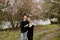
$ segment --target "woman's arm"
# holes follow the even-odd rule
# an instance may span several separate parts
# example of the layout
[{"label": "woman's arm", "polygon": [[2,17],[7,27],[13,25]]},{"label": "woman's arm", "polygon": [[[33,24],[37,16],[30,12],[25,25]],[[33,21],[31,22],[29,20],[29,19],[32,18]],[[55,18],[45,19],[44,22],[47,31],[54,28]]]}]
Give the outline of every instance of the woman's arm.
[{"label": "woman's arm", "polygon": [[35,25],[31,22],[30,24],[29,22],[29,27],[31,27]]}]

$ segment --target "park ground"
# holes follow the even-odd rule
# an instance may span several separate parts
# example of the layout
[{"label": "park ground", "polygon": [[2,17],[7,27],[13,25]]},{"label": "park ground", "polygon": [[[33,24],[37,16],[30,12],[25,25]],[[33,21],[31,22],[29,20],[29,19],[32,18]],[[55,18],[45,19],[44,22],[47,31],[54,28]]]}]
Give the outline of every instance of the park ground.
[{"label": "park ground", "polygon": [[[50,25],[44,25],[46,26],[39,25],[34,27],[34,40],[60,40],[60,25],[58,24],[52,24]],[[6,30],[0,31],[0,40],[20,40],[20,28],[16,28],[16,30]]]}]

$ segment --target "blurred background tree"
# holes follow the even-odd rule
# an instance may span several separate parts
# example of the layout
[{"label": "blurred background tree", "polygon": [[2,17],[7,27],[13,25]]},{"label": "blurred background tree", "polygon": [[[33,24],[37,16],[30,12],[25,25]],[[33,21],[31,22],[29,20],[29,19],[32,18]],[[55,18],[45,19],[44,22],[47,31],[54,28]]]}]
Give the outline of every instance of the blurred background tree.
[{"label": "blurred background tree", "polygon": [[47,6],[46,7],[50,6],[49,7],[47,12],[45,12],[49,15],[46,15],[50,18],[54,18],[52,17],[58,18],[58,23],[60,23],[59,19],[60,21],[60,0],[47,0],[46,3]]},{"label": "blurred background tree", "polygon": [[[12,28],[17,27],[18,27],[19,23],[20,25],[20,20],[22,19],[23,15],[27,14],[27,15],[31,13],[31,7],[30,9],[31,5],[31,1],[27,0],[5,0],[4,3],[0,3],[3,5],[0,5],[1,6],[0,9],[0,15],[1,21],[6,21],[11,23]],[[12,3],[11,4],[11,2],[12,2]]]},{"label": "blurred background tree", "polygon": [[[27,14],[27,15],[32,15],[32,17],[37,19],[43,18],[44,20],[45,18],[47,19],[47,18],[51,19],[51,18],[54,18],[55,17],[58,18],[58,23],[60,23],[60,0],[39,0],[38,2],[37,0],[5,0],[6,1],[0,2],[0,19],[2,21],[4,20],[4,21],[7,21],[11,23],[13,29],[14,27],[18,27],[19,24],[21,19],[22,19],[23,15]],[[15,25],[16,24],[16,25]],[[15,26],[14,25],[15,25]]]}]

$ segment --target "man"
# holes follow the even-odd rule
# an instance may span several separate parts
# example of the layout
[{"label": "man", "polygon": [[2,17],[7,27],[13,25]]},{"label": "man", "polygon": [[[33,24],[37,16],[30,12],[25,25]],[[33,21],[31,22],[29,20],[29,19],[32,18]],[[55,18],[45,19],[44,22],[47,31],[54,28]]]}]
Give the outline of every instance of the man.
[{"label": "man", "polygon": [[29,24],[28,33],[27,34],[28,40],[33,40],[33,36],[34,24],[33,25],[32,21],[30,17],[28,18]]},{"label": "man", "polygon": [[23,20],[21,22],[21,40],[27,40],[27,32],[29,24],[28,20],[27,22],[27,17],[26,14],[23,18]]}]

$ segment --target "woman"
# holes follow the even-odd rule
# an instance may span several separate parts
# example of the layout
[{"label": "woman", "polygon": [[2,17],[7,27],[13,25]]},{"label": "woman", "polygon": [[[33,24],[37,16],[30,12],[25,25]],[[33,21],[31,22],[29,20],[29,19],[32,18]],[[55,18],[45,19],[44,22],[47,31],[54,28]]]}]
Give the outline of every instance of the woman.
[{"label": "woman", "polygon": [[33,32],[34,26],[32,21],[30,17],[28,17],[29,24],[28,33],[27,34],[28,40],[33,40]]}]

